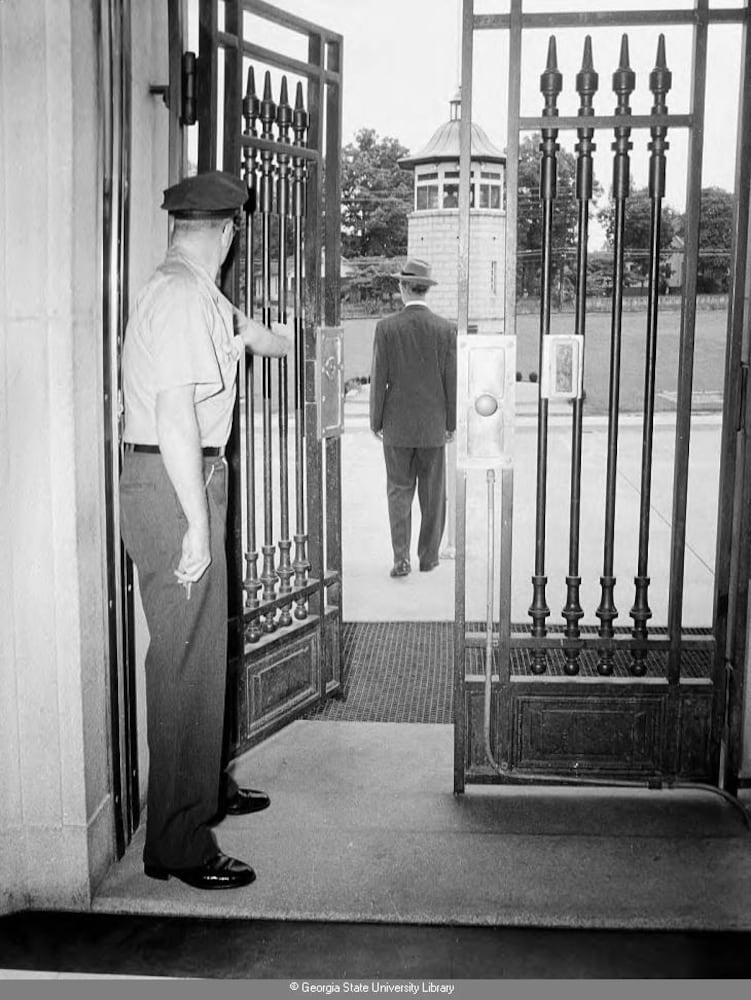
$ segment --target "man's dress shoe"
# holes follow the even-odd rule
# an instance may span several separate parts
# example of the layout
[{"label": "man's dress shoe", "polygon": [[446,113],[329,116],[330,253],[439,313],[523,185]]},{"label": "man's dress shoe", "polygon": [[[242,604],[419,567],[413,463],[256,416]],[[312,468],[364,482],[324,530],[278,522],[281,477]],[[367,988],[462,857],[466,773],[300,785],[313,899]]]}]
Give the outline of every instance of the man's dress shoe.
[{"label": "man's dress shoe", "polygon": [[237,816],[258,812],[266,808],[270,805],[270,798],[265,792],[258,790],[239,788],[234,794],[225,801],[225,811],[227,815]]},{"label": "man's dress shoe", "polygon": [[423,564],[420,565],[420,572],[427,572],[431,571],[439,566],[439,562],[437,561]]},{"label": "man's dress shoe", "polygon": [[172,876],[195,888],[211,890],[232,889],[250,885],[255,879],[255,872],[245,863],[218,852],[215,857],[201,865],[191,868],[170,869],[159,866],[144,864],[144,872],[148,877],[160,880],[167,880]]},{"label": "man's dress shoe", "polygon": [[391,578],[403,577],[409,574],[411,569],[410,562],[406,560],[402,560],[395,563],[390,573]]}]

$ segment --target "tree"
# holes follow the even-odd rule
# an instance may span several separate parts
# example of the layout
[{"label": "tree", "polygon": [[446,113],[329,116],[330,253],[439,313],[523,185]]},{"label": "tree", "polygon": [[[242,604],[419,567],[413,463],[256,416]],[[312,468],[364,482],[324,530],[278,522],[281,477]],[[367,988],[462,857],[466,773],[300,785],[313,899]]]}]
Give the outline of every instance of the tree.
[{"label": "tree", "polygon": [[[517,238],[520,263],[519,280],[521,295],[531,290],[530,286],[538,283],[541,263],[542,223],[540,192],[540,151],[541,135],[538,133],[525,137],[520,147],[518,186],[518,215]],[[575,272],[575,250],[577,242],[578,203],[576,197],[576,156],[565,150],[559,150],[557,157],[557,174],[556,197],[553,210],[552,243],[553,266],[557,273],[555,280],[559,289],[572,288],[572,279]],[[598,198],[601,192],[601,185],[595,180],[593,186],[593,197]]]},{"label": "tree", "polygon": [[[630,193],[625,206],[624,249],[627,270],[636,277],[637,283],[643,283],[649,272],[649,258],[651,242],[651,219],[652,209],[648,188],[636,189],[632,180]],[[660,249],[665,250],[670,246],[676,232],[675,214],[671,208],[663,203],[661,207],[660,234]],[[598,219],[605,229],[608,245],[613,249],[615,233],[615,204],[611,202],[598,212]]]},{"label": "tree", "polygon": [[397,160],[409,152],[394,138],[380,138],[374,129],[362,128],[357,133],[354,141],[343,148],[341,180],[343,252],[348,257],[377,256],[393,257],[407,253],[407,216],[413,206],[413,181],[411,172],[400,169]]},{"label": "tree", "polygon": [[[701,195],[697,288],[701,292],[727,292],[728,284],[735,198],[731,193],[716,187],[702,188]],[[676,216],[676,231],[680,236],[685,237],[685,215]]]}]

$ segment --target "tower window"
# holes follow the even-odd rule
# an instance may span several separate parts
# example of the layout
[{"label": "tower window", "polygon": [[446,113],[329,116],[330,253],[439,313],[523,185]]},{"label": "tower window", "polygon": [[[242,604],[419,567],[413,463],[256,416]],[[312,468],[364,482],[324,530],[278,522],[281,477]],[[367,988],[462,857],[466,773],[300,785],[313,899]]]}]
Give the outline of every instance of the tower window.
[{"label": "tower window", "polygon": [[458,208],[459,188],[458,184],[444,184],[443,191],[443,208]]},{"label": "tower window", "polygon": [[416,191],[416,211],[438,209],[438,186],[434,184],[418,184]]},{"label": "tower window", "polygon": [[480,184],[480,208],[495,210],[501,210],[501,188],[499,184]]}]

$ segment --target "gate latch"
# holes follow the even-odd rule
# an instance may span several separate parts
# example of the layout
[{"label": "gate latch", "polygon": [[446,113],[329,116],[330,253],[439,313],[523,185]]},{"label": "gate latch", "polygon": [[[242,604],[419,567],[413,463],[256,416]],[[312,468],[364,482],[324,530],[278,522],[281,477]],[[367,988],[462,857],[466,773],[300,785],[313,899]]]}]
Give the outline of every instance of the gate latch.
[{"label": "gate latch", "polygon": [[344,376],[343,351],[343,327],[318,327],[316,333],[316,400],[319,439],[329,438],[341,435],[343,431]]},{"label": "gate latch", "polygon": [[515,335],[489,334],[459,336],[457,344],[457,465],[461,468],[480,467],[484,469],[490,466],[501,467],[512,464],[512,446],[515,400],[515,362],[516,340]]}]

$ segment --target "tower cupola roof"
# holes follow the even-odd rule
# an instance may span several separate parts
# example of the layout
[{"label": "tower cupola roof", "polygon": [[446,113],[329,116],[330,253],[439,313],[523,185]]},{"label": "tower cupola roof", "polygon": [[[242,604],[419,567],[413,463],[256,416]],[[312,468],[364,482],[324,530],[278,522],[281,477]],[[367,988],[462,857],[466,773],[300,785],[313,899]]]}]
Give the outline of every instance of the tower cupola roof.
[{"label": "tower cupola roof", "polygon": [[[407,168],[426,163],[436,163],[446,161],[458,161],[460,154],[461,96],[459,91],[450,102],[451,118],[438,128],[425,146],[416,153],[402,158],[398,161],[401,167]],[[493,144],[483,129],[473,121],[470,128],[471,142],[471,160],[476,161],[506,163],[505,153]]]}]

